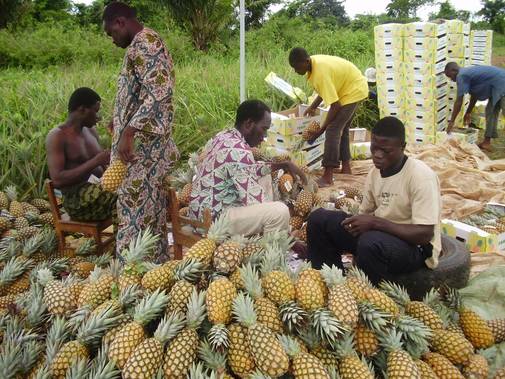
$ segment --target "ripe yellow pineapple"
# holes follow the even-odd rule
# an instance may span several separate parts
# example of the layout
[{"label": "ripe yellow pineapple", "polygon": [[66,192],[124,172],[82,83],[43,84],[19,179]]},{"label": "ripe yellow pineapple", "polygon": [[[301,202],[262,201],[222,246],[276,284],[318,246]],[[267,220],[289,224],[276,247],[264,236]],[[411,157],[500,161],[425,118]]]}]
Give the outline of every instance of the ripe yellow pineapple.
[{"label": "ripe yellow pineapple", "polygon": [[303,140],[308,141],[309,141],[315,137],[320,131],[321,130],[321,126],[319,121],[314,120],[303,130],[302,135]]},{"label": "ripe yellow pineapple", "polygon": [[233,373],[240,377],[247,377],[255,368],[255,363],[249,348],[247,337],[247,329],[243,326],[237,323],[229,324],[228,330],[229,334],[228,363]]},{"label": "ripe yellow pineapple", "polygon": [[10,201],[9,208],[9,213],[13,216],[17,218],[22,217],[24,216],[25,212],[22,205],[18,200],[18,195],[17,190],[15,186],[8,186],[5,190],[5,192],[7,196]]},{"label": "ripe yellow pineapple", "polygon": [[118,309],[113,307],[109,307],[97,315],[90,316],[79,328],[75,340],[65,343],[58,352],[51,363],[51,374],[54,379],[65,379],[68,370],[76,359],[87,359],[89,356],[88,348],[99,342],[103,334],[109,329],[114,326],[119,319],[118,313]]},{"label": "ripe yellow pineapple", "polygon": [[277,270],[273,270],[265,275],[262,279],[262,286],[264,290],[266,296],[276,304],[280,305],[288,302],[294,300],[295,296],[295,287],[293,282],[287,273],[283,271]]},{"label": "ripe yellow pineapple", "polygon": [[336,352],[340,360],[340,363],[338,369],[341,379],[354,379],[358,378],[363,379],[373,379],[374,376],[369,367],[359,358],[354,350],[353,343],[353,338],[352,334],[348,333],[339,341],[336,347]]},{"label": "ripe yellow pineapple", "polygon": [[14,220],[14,228],[18,230],[21,229],[29,227],[30,225],[28,221],[25,217],[19,217]]},{"label": "ripe yellow pineapple", "polygon": [[335,266],[330,267],[325,264],[321,269],[321,273],[329,289],[327,308],[334,313],[337,319],[345,324],[350,329],[354,329],[358,322],[358,308],[357,303],[348,287],[346,286],[342,271]]},{"label": "ripe yellow pineapple", "polygon": [[185,378],[190,367],[197,357],[199,341],[199,337],[197,332],[205,316],[205,291],[198,292],[194,289],[187,304],[186,323],[185,328],[179,333],[176,336],[169,345],[164,356],[163,369],[165,378]]},{"label": "ripe yellow pineapple", "polygon": [[376,354],[379,350],[379,342],[374,332],[364,324],[360,322],[357,326],[355,330],[355,337],[356,351],[366,357],[370,357]]},{"label": "ripe yellow pineapple", "polygon": [[295,287],[295,297],[297,302],[302,308],[309,312],[324,307],[328,293],[328,291],[320,271],[310,268],[304,268],[299,272]]},{"label": "ripe yellow pineapple", "polygon": [[355,265],[349,269],[346,279],[346,284],[350,289],[354,296],[357,301],[363,301],[367,300],[366,295],[367,291],[372,285],[365,274],[359,269]]},{"label": "ripe yellow pineapple", "polygon": [[9,199],[5,192],[4,191],[0,191],[0,210],[4,209],[8,209],[9,205]]},{"label": "ripe yellow pineapple", "polygon": [[463,306],[461,301],[461,297],[457,289],[448,289],[447,294],[449,302],[452,308],[457,310],[459,314],[459,324],[466,337],[476,349],[487,348],[491,346],[495,343],[494,336],[492,331],[487,324],[486,321],[473,311]]},{"label": "ripe yellow pineapple", "polygon": [[406,314],[423,322],[428,327],[433,330],[442,329],[444,328],[444,323],[438,314],[429,306],[425,302],[417,301],[411,301],[406,289],[395,283],[384,281],[380,285],[381,290],[397,302],[400,306],[404,307]]},{"label": "ripe yellow pineapple", "polygon": [[241,267],[239,267],[232,272],[229,277],[230,280],[234,285],[237,290],[243,289],[244,287],[244,283],[241,275],[240,268]]},{"label": "ripe yellow pineapple", "polygon": [[2,232],[8,230],[13,226],[9,218],[0,216],[0,232]]},{"label": "ripe yellow pineapple", "polygon": [[308,191],[302,190],[298,195],[294,204],[294,210],[296,214],[302,217],[306,217],[308,213],[309,213],[313,206],[313,193]]},{"label": "ripe yellow pineapple", "polygon": [[146,335],[143,327],[161,314],[168,301],[168,297],[164,291],[157,290],[143,298],[139,304],[135,307],[135,312],[133,317],[133,321],[127,324],[118,332],[110,346],[108,353],[109,359],[115,363],[118,368],[123,369],[128,359],[137,346],[141,344],[146,339]]},{"label": "ripe yellow pineapple", "polygon": [[444,356],[438,353],[432,352],[428,352],[423,355],[422,359],[430,366],[437,377],[438,378],[465,379],[464,377],[460,372],[457,367],[452,364],[451,361]]},{"label": "ripe yellow pineapple", "polygon": [[102,344],[109,346],[114,340],[124,326],[133,321],[133,317],[128,313],[123,313],[120,317],[120,318],[116,326],[110,329],[104,336],[102,340]]},{"label": "ripe yellow pineapple", "polygon": [[402,334],[394,330],[392,330],[386,333],[382,333],[379,337],[380,342],[387,354],[387,377],[390,379],[422,379],[421,375],[417,366],[412,358],[402,347],[402,341],[401,343]]},{"label": "ripe yellow pineapple", "polygon": [[112,192],[116,192],[123,182],[127,172],[127,166],[120,160],[116,158],[105,171],[102,176],[101,182],[102,188],[106,191]]},{"label": "ripe yellow pineapple", "polygon": [[433,370],[429,364],[419,359],[414,360],[414,361],[418,369],[422,379],[438,379],[438,377]]},{"label": "ripe yellow pineapple", "polygon": [[207,268],[211,265],[214,252],[216,250],[217,244],[222,242],[227,236],[229,226],[229,222],[227,218],[222,216],[215,220],[209,229],[206,238],[204,238],[195,243],[186,253],[184,259],[190,259],[192,258],[200,262]]},{"label": "ripe yellow pineapple", "polygon": [[293,188],[294,179],[293,179],[292,175],[288,173],[284,173],[279,179],[278,185],[280,192],[286,194],[291,192]]},{"label": "ripe yellow pineapple", "polygon": [[[115,279],[115,275],[110,271],[96,267],[91,273],[89,277],[89,281],[80,292],[77,303],[78,307],[83,307],[85,306],[92,310],[111,297],[111,287]],[[110,266],[117,265],[116,261]]]},{"label": "ripe yellow pineapple", "polygon": [[298,230],[302,228],[304,221],[302,217],[298,216],[294,215],[296,216],[291,217],[289,222],[291,227],[291,230]]},{"label": "ripe yellow pineapple", "polygon": [[218,246],[214,252],[213,259],[213,264],[215,271],[221,273],[228,274],[234,271],[241,263],[243,259],[242,249],[243,245],[243,239],[239,236],[234,236],[234,237]]},{"label": "ripe yellow pineapple", "polygon": [[192,183],[186,183],[178,195],[178,199],[181,206],[188,206],[190,202],[191,193],[192,189]]},{"label": "ripe yellow pineapple", "polygon": [[45,212],[50,211],[51,207],[49,202],[47,200],[40,198],[36,198],[31,200],[31,204],[37,208],[40,212]]},{"label": "ripe yellow pineapple", "polygon": [[159,289],[169,291],[174,283],[174,272],[175,266],[181,261],[173,260],[165,263],[153,269],[146,272],[142,278],[141,284],[144,289],[151,292],[159,288]]},{"label": "ripe yellow pineapple", "polygon": [[196,287],[194,283],[200,279],[202,271],[203,264],[193,259],[188,259],[180,262],[174,269],[174,278],[176,281],[172,287],[169,294],[169,298],[166,309],[166,314],[170,314],[172,312],[178,312],[185,313],[189,298],[191,294]]},{"label": "ripe yellow pineapple", "polygon": [[61,281],[55,280],[51,271],[51,270],[47,269],[40,269],[37,273],[39,283],[44,287],[44,302],[50,314],[57,316],[64,316],[75,307],[75,303],[71,300],[71,292],[65,287]]},{"label": "ripe yellow pineapple", "polygon": [[505,379],[505,367],[502,368],[497,370],[495,373],[494,379]]},{"label": "ripe yellow pineapple", "polygon": [[206,298],[207,316],[210,322],[214,324],[228,324],[231,320],[232,302],[238,292],[232,282],[226,277],[221,276],[211,282],[208,288]]},{"label": "ripe yellow pineapple", "polygon": [[477,354],[473,354],[470,358],[469,362],[464,366],[462,372],[465,378],[480,379],[487,379],[489,374],[489,366],[488,362],[484,356]]},{"label": "ripe yellow pineapple", "polygon": [[304,223],[301,229],[299,230],[298,239],[302,241],[307,243],[308,242],[307,231],[307,223]]},{"label": "ripe yellow pineapple", "polygon": [[264,296],[258,272],[249,263],[240,268],[240,270],[246,292],[250,295],[254,302],[254,308],[256,312],[258,322],[266,326],[276,333],[281,333],[283,329],[283,326],[278,309],[274,302],[268,298]]},{"label": "ripe yellow pineapple", "polygon": [[262,152],[260,148],[256,147],[252,147],[251,150],[252,153],[255,160],[256,161],[264,161],[266,158],[264,154]]},{"label": "ripe yellow pineapple", "polygon": [[290,155],[287,153],[283,154],[280,154],[276,156],[272,157],[272,162],[277,163],[284,162],[292,160],[291,159]]},{"label": "ripe yellow pineapple", "polygon": [[495,343],[500,343],[504,341],[505,341],[505,319],[498,319],[494,320],[491,320],[487,321],[487,325],[491,330],[493,334],[495,341]]},{"label": "ripe yellow pineapple", "polygon": [[54,218],[51,212],[45,212],[41,214],[40,214],[39,218],[41,222],[47,225],[54,225]]},{"label": "ripe yellow pineapple", "polygon": [[345,186],[343,189],[344,192],[346,197],[352,199],[356,199],[359,201],[361,201],[363,197],[362,193],[360,189],[354,186]]},{"label": "ripe yellow pineapple", "polygon": [[182,315],[178,313],[174,313],[169,316],[164,317],[160,322],[152,338],[147,338],[137,346],[128,359],[121,373],[124,379],[152,379],[162,364],[163,358],[164,348],[167,342],[177,335],[184,326],[184,319]]},{"label": "ripe yellow pineapple", "polygon": [[474,350],[472,344],[462,336],[457,333],[450,332],[445,330],[434,330],[431,343],[433,351],[434,351],[443,355],[447,358],[454,364],[466,364],[473,354]]},{"label": "ripe yellow pineapple", "polygon": [[244,258],[248,258],[254,255],[258,255],[263,253],[264,251],[264,247],[260,244],[254,241],[250,241],[245,244],[245,245],[242,250],[242,254]]},{"label": "ripe yellow pineapple", "polygon": [[315,356],[302,350],[302,345],[294,338],[286,335],[282,335],[280,340],[284,348],[292,360],[292,366],[291,370],[295,378],[300,379],[310,379],[314,378],[323,379],[331,379],[323,363]]},{"label": "ripe yellow pineapple", "polygon": [[272,377],[278,377],[284,375],[287,371],[289,367],[289,358],[279,341],[271,330],[264,325],[257,322],[257,317],[252,299],[247,295],[239,292],[233,303],[233,312],[238,322],[247,328],[247,339],[250,351],[258,368],[264,373]]}]

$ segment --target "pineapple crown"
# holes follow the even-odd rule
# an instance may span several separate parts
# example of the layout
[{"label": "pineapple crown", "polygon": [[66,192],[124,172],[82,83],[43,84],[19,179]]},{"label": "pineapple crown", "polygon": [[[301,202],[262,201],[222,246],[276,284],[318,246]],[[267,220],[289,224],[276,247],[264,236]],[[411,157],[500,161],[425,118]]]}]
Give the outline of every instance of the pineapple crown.
[{"label": "pineapple crown", "polygon": [[91,261],[91,262],[95,264],[95,266],[102,267],[104,267],[108,265],[112,260],[112,256],[110,253],[106,253],[106,254],[99,255],[92,258]]},{"label": "pineapple crown", "polygon": [[263,291],[260,278],[258,273],[249,262],[241,267],[239,269],[245,288],[249,295],[254,299],[258,298],[263,296]]},{"label": "pineapple crown", "polygon": [[434,288],[431,288],[426,294],[423,298],[423,302],[425,303],[432,308],[437,306],[440,302],[441,301],[439,292]]},{"label": "pineapple crown", "polygon": [[264,234],[259,243],[266,248],[270,245],[273,249],[277,249],[281,253],[287,253],[294,243],[294,239],[287,231],[281,230],[282,231],[277,231]]},{"label": "pineapple crown", "polygon": [[96,250],[96,244],[94,240],[90,238],[86,238],[78,247],[75,252],[76,255],[80,256],[93,254]]},{"label": "pineapple crown", "polygon": [[315,329],[318,336],[332,346],[336,346],[335,345],[340,336],[342,336],[347,330],[343,323],[342,323],[336,318],[332,312],[326,309],[318,309],[312,313],[311,318],[311,324]]},{"label": "pineapple crown", "polygon": [[58,316],[53,319],[53,321],[47,333],[46,344],[46,351],[47,363],[51,364],[54,358],[60,349],[63,344],[65,343],[69,336],[69,328],[66,319],[63,317]]},{"label": "pineapple crown", "polygon": [[381,281],[379,288],[395,301],[395,302],[404,307],[411,301],[408,293],[405,288],[395,283],[388,281]]},{"label": "pineapple crown", "polygon": [[177,312],[172,312],[161,320],[154,334],[154,338],[158,340],[163,345],[176,336],[183,328],[185,323],[185,319],[183,315]]},{"label": "pineapple crown", "polygon": [[25,306],[26,315],[25,319],[27,324],[34,328],[39,327],[43,322],[47,320],[46,313],[47,308],[43,300],[43,291],[40,285],[35,284],[31,286],[30,292],[27,298],[26,307]]},{"label": "pineapple crown", "polygon": [[18,366],[21,358],[22,352],[20,344],[13,341],[5,341],[4,339],[2,346],[2,354],[0,358],[0,365],[1,363],[0,372],[4,378],[14,378],[16,373],[18,372]]},{"label": "pineapple crown", "polygon": [[335,347],[335,351],[337,355],[340,359],[347,357],[357,356],[357,354],[354,348],[354,334],[348,330],[336,344]]},{"label": "pineapple crown", "polygon": [[209,341],[215,351],[220,351],[229,347],[229,333],[226,325],[222,324],[216,324],[211,327],[208,334]]},{"label": "pineapple crown", "polygon": [[403,333],[399,331],[394,329],[389,330],[378,334],[377,337],[381,346],[384,348],[387,353],[389,353],[400,350],[403,350],[403,342],[402,344]]},{"label": "pineapple crown", "polygon": [[442,290],[444,290],[444,299],[447,305],[451,308],[456,310],[460,310],[462,307],[462,301],[460,293],[457,289],[453,288],[446,287]]},{"label": "pineapple crown", "polygon": [[240,247],[240,248],[244,248],[248,242],[248,239],[243,235],[232,235],[227,242],[229,241],[237,243]]},{"label": "pineapple crown", "polygon": [[407,352],[411,353],[411,355],[419,357],[425,352],[429,350],[429,342],[432,337],[431,329],[427,327],[424,323],[417,319],[406,315],[400,315],[396,321],[395,326],[399,333],[402,333],[403,337],[404,347]]},{"label": "pineapple crown", "polygon": [[255,310],[253,301],[250,296],[243,293],[239,293],[233,301],[233,306],[232,311],[235,317],[239,323],[246,327],[250,327],[257,323],[257,315]]},{"label": "pineapple crown", "polygon": [[160,291],[160,289],[156,289],[153,293],[148,295],[141,300],[139,304],[136,305],[134,313],[134,321],[142,325],[145,325],[157,317],[163,311],[167,304],[168,300],[168,296],[164,291]]},{"label": "pineapple crown", "polygon": [[248,379],[271,379],[271,377],[263,373],[258,369],[257,369],[251,373],[248,377]]},{"label": "pineapple crown", "polygon": [[127,263],[127,266],[139,264],[152,254],[154,250],[159,239],[159,235],[154,235],[149,226],[147,229],[137,235],[137,238],[133,239],[130,241],[128,249],[123,250],[122,254]]},{"label": "pineapple crown", "polygon": [[33,266],[33,261],[29,259],[25,260],[18,257],[12,257],[5,265],[3,269],[0,273],[0,286],[9,284],[13,282],[17,278]]},{"label": "pineapple crown", "polygon": [[186,185],[187,184],[192,183],[192,179],[194,175],[194,171],[190,169],[186,170],[181,169],[177,169],[171,177],[170,184],[173,185],[176,189],[180,189]]},{"label": "pineapple crown", "polygon": [[264,276],[273,271],[285,269],[286,265],[285,258],[284,254],[275,247],[277,246],[273,245],[267,245],[265,252],[263,256],[262,262],[260,267],[261,273]]},{"label": "pineapple crown", "polygon": [[9,258],[16,256],[18,252],[21,248],[21,244],[20,243],[16,238],[11,236],[12,237],[6,237],[0,240],[0,260],[3,261],[7,260]]},{"label": "pineapple crown", "polygon": [[229,235],[230,222],[224,213],[218,217],[212,224],[209,228],[206,238],[216,242],[217,243],[222,243]]},{"label": "pineapple crown", "polygon": [[189,368],[187,378],[190,379],[207,379],[209,378],[208,371],[202,362],[193,362]]},{"label": "pineapple crown", "polygon": [[76,339],[83,345],[87,347],[94,347],[100,343],[102,335],[108,330],[117,325],[121,318],[120,310],[114,306],[110,305],[96,314],[91,314],[89,318],[80,326],[77,332]]},{"label": "pineapple crown", "polygon": [[299,343],[295,339],[290,336],[286,335],[281,335],[277,337],[279,341],[288,355],[292,358],[294,358],[300,354],[301,350]]},{"label": "pineapple crown", "polygon": [[17,201],[18,197],[18,193],[16,187],[12,185],[10,185],[6,187],[4,191],[10,201]]},{"label": "pineapple crown", "polygon": [[308,317],[308,313],[302,308],[294,301],[290,301],[281,305],[279,310],[279,314],[283,323],[285,324],[288,330],[292,333],[298,330],[307,323]]},{"label": "pineapple crown", "polygon": [[[105,270],[100,267],[96,266],[95,266],[93,270],[90,273],[88,277],[89,282],[92,283],[97,281],[105,272]],[[112,262],[111,263],[112,265]]]},{"label": "pineapple crown", "polygon": [[192,292],[187,303],[186,322],[186,326],[191,329],[195,329],[199,328],[205,318],[206,314],[206,306],[205,302],[206,296],[206,291],[202,291],[198,292],[194,287]]},{"label": "pineapple crown", "polygon": [[308,324],[307,326],[299,331],[299,336],[302,340],[309,348],[310,350],[315,349],[319,344],[320,346],[321,341],[315,329],[312,325]]},{"label": "pineapple crown", "polygon": [[79,357],[74,360],[68,369],[65,376],[65,379],[84,379],[88,377],[89,369],[88,364],[88,360],[87,358]]},{"label": "pineapple crown", "polygon": [[198,347],[198,352],[200,359],[204,362],[206,366],[213,370],[219,371],[223,371],[226,367],[227,358],[225,353],[218,351],[213,350],[210,343],[205,339],[200,343],[199,349]]},{"label": "pineapple crown", "polygon": [[174,270],[174,278],[177,282],[177,280],[185,280],[193,283],[199,280],[201,276],[204,271],[204,264],[197,260],[193,258],[188,258],[190,259],[185,259],[178,263]]},{"label": "pineapple crown", "polygon": [[[120,275],[122,271],[123,267],[122,263],[117,259],[111,259],[109,265],[108,269],[111,274],[114,278],[118,278]],[[107,271],[105,270],[99,270],[99,275],[95,278],[97,279],[104,273]],[[100,265],[95,265],[95,270],[98,266]]]},{"label": "pineapple crown", "polygon": [[57,247],[58,240],[55,232],[54,229],[50,228],[43,228],[42,233],[44,237],[44,241],[42,246],[41,247],[42,254],[43,253],[47,255],[55,251]]},{"label": "pineapple crown", "polygon": [[328,287],[331,288],[344,283],[345,281],[343,274],[341,269],[340,269],[334,265],[330,266],[324,264],[322,267],[320,272]]},{"label": "pineapple crown", "polygon": [[23,246],[22,253],[24,256],[29,257],[40,249],[44,242],[44,237],[42,233],[37,233],[26,240]]},{"label": "pineapple crown", "polygon": [[43,345],[37,341],[29,341],[24,343],[21,355],[19,367],[23,376],[27,374],[36,363],[43,349]]},{"label": "pineapple crown", "polygon": [[114,282],[112,289],[113,295],[115,291],[116,292],[119,303],[122,309],[127,309],[136,304],[143,294],[142,288],[138,285],[131,285],[127,286],[119,291],[116,284]]},{"label": "pineapple crown", "polygon": [[372,304],[366,301],[360,302],[358,304],[359,317],[362,323],[369,329],[376,333],[381,331],[388,326],[392,316],[389,314],[382,311]]},{"label": "pineapple crown", "polygon": [[362,282],[368,286],[368,287],[372,288],[374,287],[364,272],[357,267],[353,266],[348,270],[347,275],[348,278],[353,278],[358,280]]},{"label": "pineapple crown", "polygon": [[103,343],[96,356],[91,363],[88,379],[115,379],[120,377],[121,373],[116,367],[114,361],[109,361],[108,356],[108,346]]}]

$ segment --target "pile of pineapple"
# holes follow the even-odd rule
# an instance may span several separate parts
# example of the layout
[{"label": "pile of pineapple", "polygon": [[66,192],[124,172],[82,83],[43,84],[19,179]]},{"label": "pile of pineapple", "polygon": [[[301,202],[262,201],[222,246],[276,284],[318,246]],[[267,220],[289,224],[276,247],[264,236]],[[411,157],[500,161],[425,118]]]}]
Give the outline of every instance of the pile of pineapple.
[{"label": "pile of pineapple", "polygon": [[94,246],[88,239],[83,242],[73,258],[57,256],[55,232],[48,228],[22,242],[11,236],[0,241],[0,258],[3,266],[0,275],[0,378],[93,378],[308,378],[488,378],[488,364],[481,351],[505,340],[505,320],[484,321],[475,313],[463,307],[458,291],[430,292],[423,301],[411,301],[405,289],[392,283],[384,283],[375,288],[361,271],[352,268],[345,277],[339,268],[325,266],[318,271],[303,263],[294,271],[287,265],[287,255],[293,241],[287,234],[278,233],[250,239],[227,235],[228,226],[225,219],[217,219],[206,236],[187,251],[182,260],[157,265],[150,262],[157,237],[147,230],[140,234],[123,253],[124,261],[120,262],[108,256],[93,256]]},{"label": "pile of pineapple", "polygon": [[24,201],[20,201],[17,190],[15,186],[7,186],[4,191],[0,191],[0,236],[9,236],[17,238],[19,240],[25,240],[34,235],[45,225],[52,226],[54,222],[52,214],[50,210],[50,205],[47,200],[39,198]]},{"label": "pile of pineapple", "polygon": [[505,209],[501,207],[497,207],[487,206],[482,212],[468,216],[465,218],[458,220],[466,224],[474,226],[491,234],[498,234],[505,233]]}]

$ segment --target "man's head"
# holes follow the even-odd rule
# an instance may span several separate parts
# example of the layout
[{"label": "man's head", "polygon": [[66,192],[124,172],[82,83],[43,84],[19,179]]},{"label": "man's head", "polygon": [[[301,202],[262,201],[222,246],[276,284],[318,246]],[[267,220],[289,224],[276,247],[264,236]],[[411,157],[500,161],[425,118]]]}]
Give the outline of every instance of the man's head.
[{"label": "man's head", "polygon": [[103,27],[106,33],[113,39],[113,43],[119,47],[126,48],[129,46],[135,35],[134,30],[134,26],[138,25],[136,18],[136,13],[135,9],[121,2],[112,2],[104,8],[103,17]]},{"label": "man's head", "polygon": [[83,126],[92,128],[100,119],[99,113],[101,102],[100,96],[92,89],[86,87],[82,87],[75,90],[70,97],[68,104],[68,112],[77,118]]},{"label": "man's head", "polygon": [[271,110],[266,104],[259,100],[247,100],[242,103],[239,106],[236,113],[235,125],[236,129],[240,131],[247,143],[252,147],[258,146],[264,139],[271,123]]},{"label": "man's head", "polygon": [[386,117],[379,120],[372,130],[371,141],[371,152],[374,165],[379,169],[383,171],[393,167],[399,163],[404,158],[405,138],[405,128],[402,122],[398,119],[394,117]]},{"label": "man's head", "polygon": [[296,73],[300,75],[305,75],[309,71],[311,71],[311,63],[310,56],[306,50],[300,47],[296,47],[291,50],[289,56],[289,63]]},{"label": "man's head", "polygon": [[456,79],[459,72],[460,68],[458,64],[454,62],[450,62],[445,66],[445,70],[444,71],[445,75],[453,81],[456,82]]}]

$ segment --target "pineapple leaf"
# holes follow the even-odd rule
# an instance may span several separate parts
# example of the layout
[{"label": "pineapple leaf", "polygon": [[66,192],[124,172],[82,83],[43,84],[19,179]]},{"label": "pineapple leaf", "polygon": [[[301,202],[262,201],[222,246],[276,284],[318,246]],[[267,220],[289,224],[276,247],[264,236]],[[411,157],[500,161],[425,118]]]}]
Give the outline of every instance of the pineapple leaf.
[{"label": "pineapple leaf", "polygon": [[219,371],[221,372],[225,370],[226,366],[227,359],[226,358],[226,354],[220,351],[213,351],[210,343],[205,339],[201,343],[198,349],[198,353],[200,358],[206,365],[208,367],[212,370]]},{"label": "pineapple leaf", "polygon": [[83,345],[89,347],[93,347],[99,344],[102,336],[108,330],[115,326],[121,319],[120,310],[116,307],[112,306],[108,306],[96,314],[92,314],[78,329],[76,339]]},{"label": "pineapple leaf", "polygon": [[261,283],[259,275],[257,271],[253,268],[251,264],[248,263],[239,268],[240,273],[246,290],[250,296],[254,299],[256,299],[263,296],[263,292]]},{"label": "pineapple leaf", "polygon": [[77,358],[72,364],[69,368],[66,373],[65,379],[84,379],[87,377],[89,369],[88,366],[88,362],[86,358]]},{"label": "pineapple leaf", "polygon": [[234,315],[238,322],[247,327],[251,327],[252,325],[256,324],[257,320],[257,315],[255,310],[253,301],[250,296],[243,293],[239,293],[233,301],[233,306],[232,311]]},{"label": "pineapple leaf", "polygon": [[229,344],[228,334],[228,330],[225,325],[221,324],[213,325],[208,333],[209,339],[210,345],[211,343],[213,349],[217,351],[228,348]]},{"label": "pineapple leaf", "polygon": [[0,377],[7,379],[15,379],[19,369],[19,363],[22,357],[21,345],[12,341],[4,341],[2,345],[2,351],[0,355]]},{"label": "pineapple leaf", "polygon": [[134,320],[140,324],[145,325],[158,316],[163,311],[166,306],[168,301],[168,297],[165,291],[161,291],[158,289],[142,299],[139,304],[136,305],[134,315]]},{"label": "pineapple leaf", "polygon": [[336,343],[339,337],[344,334],[347,330],[343,324],[337,319],[335,317],[332,312],[326,309],[317,309],[311,316],[311,323],[322,340],[326,341],[331,346],[335,346]]},{"label": "pineapple leaf", "polygon": [[185,323],[185,319],[183,315],[177,312],[173,312],[169,315],[164,317],[160,322],[154,334],[154,338],[156,338],[160,343],[165,344],[170,340],[176,336],[183,328]]}]

